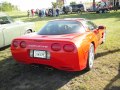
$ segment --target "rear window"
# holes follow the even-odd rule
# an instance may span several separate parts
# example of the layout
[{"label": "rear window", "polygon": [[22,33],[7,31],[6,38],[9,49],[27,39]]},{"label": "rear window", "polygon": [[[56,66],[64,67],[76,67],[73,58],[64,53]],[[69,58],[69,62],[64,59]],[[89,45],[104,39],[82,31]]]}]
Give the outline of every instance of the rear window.
[{"label": "rear window", "polygon": [[79,33],[84,33],[85,31],[85,29],[80,22],[74,21],[50,21],[52,22],[48,22],[38,33],[40,35],[60,35],[64,34]]}]

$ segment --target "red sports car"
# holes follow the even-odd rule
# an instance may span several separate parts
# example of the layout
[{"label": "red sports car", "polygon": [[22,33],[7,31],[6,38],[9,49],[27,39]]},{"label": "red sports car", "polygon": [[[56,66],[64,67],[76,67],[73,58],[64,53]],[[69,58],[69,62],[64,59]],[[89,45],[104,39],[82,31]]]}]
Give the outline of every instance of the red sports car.
[{"label": "red sports car", "polygon": [[89,70],[92,68],[93,64],[95,51],[99,44],[103,43],[105,40],[105,34],[106,28],[103,26],[98,26],[89,20],[82,18],[68,18],[64,19],[60,19],[49,21],[40,31],[19,37],[13,40],[11,46],[11,51],[13,56],[16,61],[27,64],[40,64],[50,66],[61,70],[72,71],[79,71],[85,69]]}]

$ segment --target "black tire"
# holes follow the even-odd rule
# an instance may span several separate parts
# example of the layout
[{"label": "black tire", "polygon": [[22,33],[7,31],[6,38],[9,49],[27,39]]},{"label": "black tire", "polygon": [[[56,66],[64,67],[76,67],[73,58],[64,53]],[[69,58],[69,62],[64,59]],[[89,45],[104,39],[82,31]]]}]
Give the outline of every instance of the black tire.
[{"label": "black tire", "polygon": [[96,11],[96,13],[99,13],[99,11]]},{"label": "black tire", "polygon": [[109,11],[105,9],[104,12],[105,13],[107,13]]},{"label": "black tire", "polygon": [[88,56],[86,68],[87,69],[84,69],[88,71],[92,69],[94,60],[94,46],[91,42],[88,54]]},{"label": "black tire", "polygon": [[80,10],[78,10],[77,13],[80,14],[83,12]]}]

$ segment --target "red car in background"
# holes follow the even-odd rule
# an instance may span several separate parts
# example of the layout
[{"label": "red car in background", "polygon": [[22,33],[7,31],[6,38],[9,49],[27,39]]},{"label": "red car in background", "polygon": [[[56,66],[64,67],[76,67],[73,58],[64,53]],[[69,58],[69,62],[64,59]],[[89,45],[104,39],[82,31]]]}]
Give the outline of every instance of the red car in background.
[{"label": "red car in background", "polygon": [[98,26],[89,20],[82,18],[67,18],[65,19],[60,19],[49,21],[41,30],[36,33],[33,33],[19,37],[13,40],[11,45],[11,49],[12,55],[17,62],[28,64],[40,64],[44,65],[51,66],[58,69],[68,71],[79,71],[85,69],[89,70],[92,68],[93,64],[95,51],[99,44],[103,43],[105,40],[105,36],[106,28],[103,26]]}]

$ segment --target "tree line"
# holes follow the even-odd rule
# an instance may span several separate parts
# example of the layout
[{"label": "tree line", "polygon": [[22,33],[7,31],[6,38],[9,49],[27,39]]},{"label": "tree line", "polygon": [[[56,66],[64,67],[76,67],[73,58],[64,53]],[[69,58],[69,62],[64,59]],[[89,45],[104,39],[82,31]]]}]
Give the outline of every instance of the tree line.
[{"label": "tree line", "polygon": [[10,3],[6,2],[2,2],[1,4],[0,2],[0,11],[13,11],[18,10],[18,7],[14,5],[13,5]]},{"label": "tree line", "polygon": [[[57,7],[61,8],[64,4],[61,2],[52,2],[52,5],[55,9]],[[71,4],[69,5],[76,5],[77,3],[73,1],[69,3]]]}]

